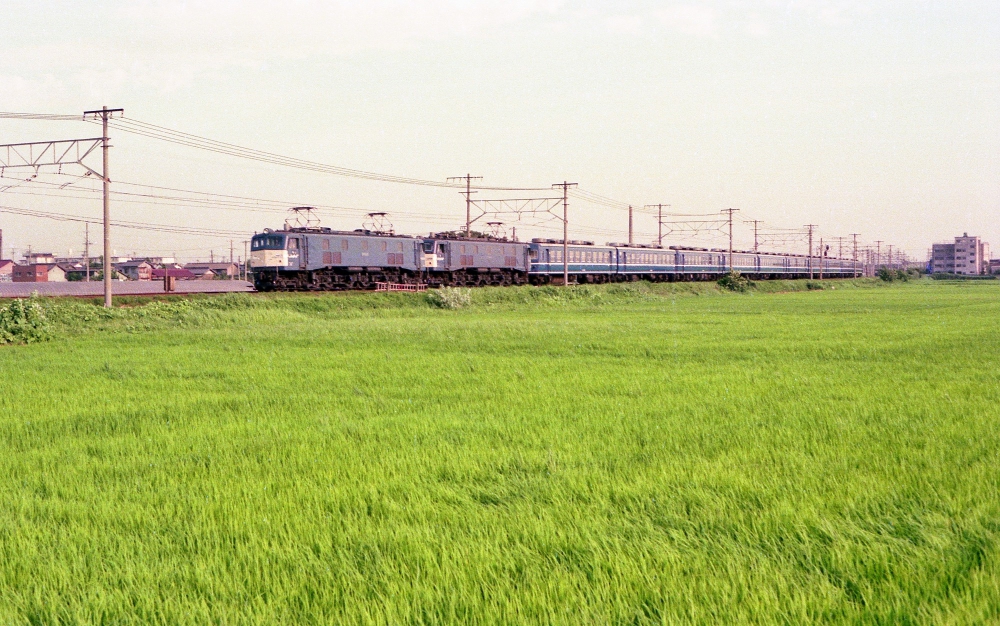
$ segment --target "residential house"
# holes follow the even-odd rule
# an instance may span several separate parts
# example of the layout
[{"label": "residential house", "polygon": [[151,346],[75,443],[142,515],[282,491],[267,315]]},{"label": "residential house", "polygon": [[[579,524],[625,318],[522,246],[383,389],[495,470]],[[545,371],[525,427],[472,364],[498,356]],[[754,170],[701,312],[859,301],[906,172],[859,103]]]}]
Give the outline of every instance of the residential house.
[{"label": "residential house", "polygon": [[199,275],[203,274],[206,270],[211,272],[213,277],[228,279],[238,278],[239,270],[237,263],[206,263],[196,262],[186,264],[184,268],[190,270],[194,273]]},{"label": "residential house", "polygon": [[198,278],[192,271],[181,268],[168,268],[160,269],[154,268],[151,273],[152,280],[158,280],[162,281],[167,273],[169,272],[169,276],[176,278],[179,280],[192,280]]},{"label": "residential house", "polygon": [[13,260],[8,260],[0,259],[0,282],[12,282],[13,267],[16,265]]},{"label": "residential house", "polygon": [[12,282],[66,282],[66,272],[59,265],[55,264],[39,263],[40,264],[20,265],[14,265],[12,273]]},{"label": "residential house", "polygon": [[143,260],[131,260],[115,264],[115,270],[124,276],[129,280],[138,281],[146,281],[151,280],[153,268],[151,264]]}]

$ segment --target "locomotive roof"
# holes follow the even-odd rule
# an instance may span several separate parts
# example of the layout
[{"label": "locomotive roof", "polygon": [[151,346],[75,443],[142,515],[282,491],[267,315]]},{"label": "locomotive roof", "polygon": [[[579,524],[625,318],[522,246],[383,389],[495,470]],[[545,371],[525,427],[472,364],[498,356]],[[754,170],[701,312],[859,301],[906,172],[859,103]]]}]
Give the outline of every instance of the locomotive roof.
[{"label": "locomotive roof", "polygon": [[303,227],[301,228],[285,228],[276,230],[264,229],[263,234],[305,234],[328,235],[353,236],[385,237],[415,239],[421,239],[423,238],[411,235],[361,229],[356,229],[353,231],[348,231],[334,230],[327,227]]}]

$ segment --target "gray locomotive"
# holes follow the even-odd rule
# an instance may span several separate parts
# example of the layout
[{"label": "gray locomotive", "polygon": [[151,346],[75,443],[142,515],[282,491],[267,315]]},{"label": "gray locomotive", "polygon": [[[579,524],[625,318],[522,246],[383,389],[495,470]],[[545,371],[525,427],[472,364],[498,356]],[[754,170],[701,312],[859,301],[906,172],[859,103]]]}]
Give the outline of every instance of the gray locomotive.
[{"label": "gray locomotive", "polygon": [[[572,283],[599,283],[643,280],[660,281],[716,280],[729,272],[729,253],[723,250],[673,246],[667,247],[610,243],[602,247],[586,241],[567,242],[565,264],[562,240],[538,239],[525,243],[490,237],[464,238],[451,233],[422,238],[367,230],[335,231],[324,227],[288,227],[275,231],[268,229],[252,238],[250,263],[257,291],[375,290],[377,283],[422,284],[433,287],[454,286],[504,286],[528,284],[562,284],[564,267]],[[857,263],[847,259],[788,254],[733,251],[732,268],[754,279],[807,278],[810,274],[830,278],[843,278],[861,275]]]},{"label": "gray locomotive", "polygon": [[252,238],[250,259],[256,290],[261,291],[314,291],[375,289],[377,283],[422,284],[430,286],[505,286],[526,284],[528,280],[528,250],[524,244],[492,238],[462,239],[443,235],[423,238],[364,230],[340,231],[316,227],[287,228],[277,231],[266,230]]}]

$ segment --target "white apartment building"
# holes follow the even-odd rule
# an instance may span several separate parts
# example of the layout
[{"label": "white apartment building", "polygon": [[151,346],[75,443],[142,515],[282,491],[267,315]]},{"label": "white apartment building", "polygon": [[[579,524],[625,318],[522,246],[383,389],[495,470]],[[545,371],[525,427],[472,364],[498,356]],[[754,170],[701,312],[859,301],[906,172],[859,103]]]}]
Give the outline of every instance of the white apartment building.
[{"label": "white apartment building", "polygon": [[965,275],[977,275],[989,272],[989,261],[990,255],[989,244],[980,240],[978,236],[969,236],[966,232],[960,237],[956,237],[953,244],[933,244],[931,265],[933,273],[951,273]]}]

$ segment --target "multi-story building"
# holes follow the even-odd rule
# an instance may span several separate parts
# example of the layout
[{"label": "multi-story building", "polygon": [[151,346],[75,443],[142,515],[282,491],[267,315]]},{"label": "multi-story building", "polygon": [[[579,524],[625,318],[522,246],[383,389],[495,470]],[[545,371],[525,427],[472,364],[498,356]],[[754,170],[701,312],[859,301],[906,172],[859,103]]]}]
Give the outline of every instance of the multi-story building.
[{"label": "multi-story building", "polygon": [[977,236],[969,236],[965,233],[960,237],[956,237],[954,243],[933,244],[932,248],[931,269],[933,273],[951,273],[965,275],[977,275],[989,272],[989,244],[980,240]]},{"label": "multi-story building", "polygon": [[29,252],[24,255],[25,260],[25,264],[29,265],[38,264],[52,264],[56,262],[54,255],[52,253],[44,252]]}]

